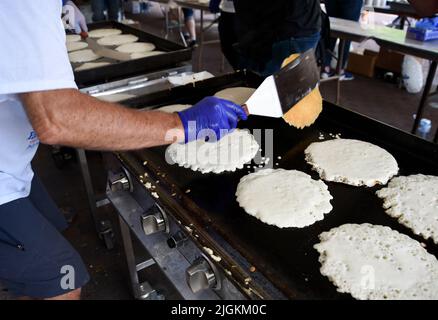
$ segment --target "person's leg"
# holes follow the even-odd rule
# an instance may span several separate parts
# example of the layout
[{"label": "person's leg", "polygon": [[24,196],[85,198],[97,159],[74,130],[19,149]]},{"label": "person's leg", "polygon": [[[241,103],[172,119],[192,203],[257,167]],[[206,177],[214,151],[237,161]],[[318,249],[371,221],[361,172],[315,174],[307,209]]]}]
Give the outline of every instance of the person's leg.
[{"label": "person's leg", "polygon": [[29,199],[39,212],[60,232],[64,231],[68,226],[67,222],[55,203],[48,193],[46,189],[37,175],[36,174],[32,180],[31,190],[31,194],[29,195]]},{"label": "person's leg", "polygon": [[119,16],[119,12],[121,8],[120,1],[121,0],[107,0],[107,10],[108,20],[110,20],[117,21]]},{"label": "person's leg", "polygon": [[238,57],[234,46],[238,41],[235,25],[236,21],[234,20],[236,19],[235,14],[225,12],[221,12],[219,20],[218,28],[221,45],[222,52],[227,60],[236,71],[238,68]]},{"label": "person's leg", "polygon": [[[341,0],[326,0],[325,2],[326,12],[329,17],[335,17],[339,18],[340,16],[339,1]],[[326,54],[324,66],[325,66],[324,70],[326,73],[330,73],[330,67],[333,55],[334,50],[336,46],[337,38],[330,38],[330,40],[329,47],[327,48],[329,52]]]},{"label": "person's leg", "polygon": [[63,299],[79,298],[80,289],[89,279],[86,268],[78,254],[68,242],[34,205],[29,198],[22,198],[0,206],[0,282],[12,293],[18,296],[40,299],[54,298]]},{"label": "person's leg", "polygon": [[[341,18],[353,21],[359,21],[363,5],[363,0],[341,0],[340,11],[340,16]],[[350,49],[351,43],[350,41],[346,41],[343,53],[343,64],[342,69],[344,70],[347,65]]]},{"label": "person's leg", "polygon": [[81,288],[80,288],[78,289],[77,289],[62,295],[50,298],[46,298],[45,300],[80,300],[81,296]]},{"label": "person's leg", "polygon": [[194,12],[193,9],[186,8],[182,8],[183,14],[184,16],[184,20],[186,28],[189,33],[190,37],[189,41],[189,45],[192,44],[192,45],[196,44],[196,24],[194,16]]},{"label": "person's leg", "polygon": [[91,0],[91,6],[93,14],[92,18],[93,22],[104,21],[105,19],[104,11],[105,9],[105,0]]}]

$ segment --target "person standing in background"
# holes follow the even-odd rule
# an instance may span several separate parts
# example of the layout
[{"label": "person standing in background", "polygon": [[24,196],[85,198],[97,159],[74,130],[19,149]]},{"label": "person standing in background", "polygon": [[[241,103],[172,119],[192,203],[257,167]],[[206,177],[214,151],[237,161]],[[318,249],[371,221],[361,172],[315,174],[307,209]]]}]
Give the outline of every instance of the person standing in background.
[{"label": "person standing in background", "polygon": [[239,60],[238,55],[234,46],[235,46],[238,41],[238,36],[236,30],[237,25],[236,18],[235,10],[233,0],[222,0],[219,5],[220,13],[218,28],[222,52],[227,60],[234,70],[237,70],[239,65]]},{"label": "person standing in background", "polygon": [[[91,0],[91,5],[93,14],[92,18],[93,22],[103,21],[108,20],[113,20],[117,21],[119,17],[119,13],[121,9],[121,4],[120,0]],[[105,15],[105,10],[107,10],[107,18]]]},{"label": "person standing in background", "polygon": [[196,28],[196,24],[194,16],[194,12],[193,9],[187,8],[182,8],[184,19],[185,26],[188,33],[189,34],[185,34],[185,37],[187,41],[187,45],[190,47],[194,47],[197,45]]},{"label": "person standing in background", "polygon": [[[354,21],[359,21],[363,5],[363,0],[326,0],[325,5],[327,14],[331,17],[339,18]],[[335,48],[337,40],[336,38],[332,38],[330,42],[329,51],[330,51],[327,55],[323,72],[321,77],[324,79],[328,78],[334,75],[334,73],[331,69],[330,65],[331,65],[332,54]],[[350,48],[351,41],[346,41],[344,51],[341,53],[343,58],[343,64],[341,67],[341,81],[346,81],[355,79],[351,73],[345,72],[345,68],[348,62],[348,59]]]},{"label": "person standing in background", "polygon": [[236,15],[238,42],[236,46],[239,57],[239,69],[246,69],[256,72],[263,76],[269,76],[280,69],[284,60],[294,53],[301,53],[317,47],[320,38],[321,22],[321,9],[319,0],[271,0],[267,3],[263,1],[245,0],[234,0]]}]

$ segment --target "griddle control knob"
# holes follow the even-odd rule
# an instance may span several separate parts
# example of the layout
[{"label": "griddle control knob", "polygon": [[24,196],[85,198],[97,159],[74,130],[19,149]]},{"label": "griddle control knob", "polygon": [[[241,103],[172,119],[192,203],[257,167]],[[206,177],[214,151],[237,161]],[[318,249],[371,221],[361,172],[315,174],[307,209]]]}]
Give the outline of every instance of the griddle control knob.
[{"label": "griddle control knob", "polygon": [[152,208],[145,213],[141,218],[141,221],[144,233],[147,235],[151,235],[160,232],[168,232],[169,228],[167,219],[166,215],[162,209],[156,203]]},{"label": "griddle control knob", "polygon": [[212,266],[204,257],[200,257],[194,261],[192,265],[186,270],[186,277],[188,285],[193,293],[195,294],[204,290],[211,289],[216,289],[218,284],[218,280],[215,271]]},{"label": "griddle control knob", "polygon": [[131,185],[129,174],[124,170],[117,173],[110,172],[108,178],[108,183],[111,190],[111,191],[115,192],[120,191],[131,191],[132,189],[132,183]]},{"label": "griddle control knob", "polygon": [[188,237],[182,231],[178,231],[178,232],[172,235],[167,241],[168,246],[172,249],[181,247],[188,239]]}]

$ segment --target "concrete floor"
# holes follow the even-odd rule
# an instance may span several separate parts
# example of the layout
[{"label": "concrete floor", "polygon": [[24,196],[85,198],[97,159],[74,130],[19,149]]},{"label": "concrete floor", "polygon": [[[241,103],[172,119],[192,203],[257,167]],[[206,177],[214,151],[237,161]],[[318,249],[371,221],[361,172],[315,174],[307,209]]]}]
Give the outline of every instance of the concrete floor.
[{"label": "concrete floor", "polygon": [[[59,207],[75,211],[78,215],[65,235],[79,252],[85,261],[91,275],[91,282],[85,286],[83,293],[83,299],[132,299],[129,286],[128,274],[124,257],[115,213],[109,205],[100,209],[100,213],[108,217],[116,228],[116,244],[114,249],[108,251],[96,234],[89,213],[85,192],[78,165],[73,161],[61,170],[56,168],[51,157],[51,147],[41,146],[33,162],[33,166],[36,172],[40,176]],[[379,80],[357,77],[354,81],[343,83],[341,105],[404,130],[410,130],[412,123],[412,117],[416,110],[420,95],[411,95],[402,90],[398,89],[396,85]],[[206,70],[218,75],[223,72],[231,72],[231,68],[226,63],[225,70],[221,70],[222,55],[218,44],[212,44],[205,47],[201,67],[198,69],[198,59],[199,49],[194,50],[193,65],[195,70]],[[142,28],[149,32],[163,36],[164,19],[159,9],[155,7],[146,15],[132,17],[140,20]],[[105,172],[102,167],[101,154],[93,152],[88,154],[92,171],[93,181],[97,193],[103,193],[105,185]],[[153,271],[154,276],[149,279],[168,299],[179,298],[166,284],[158,272]],[[322,91],[324,98],[330,101],[334,101],[335,89],[334,83],[322,84]],[[435,129],[438,122],[438,110],[429,108],[424,116],[433,120]],[[217,39],[217,32],[214,27],[206,35],[206,39]],[[0,291],[0,299],[9,299],[14,298],[5,291]],[[170,39],[177,39],[177,35],[173,34]],[[208,15],[208,21],[212,19],[213,15]]]}]

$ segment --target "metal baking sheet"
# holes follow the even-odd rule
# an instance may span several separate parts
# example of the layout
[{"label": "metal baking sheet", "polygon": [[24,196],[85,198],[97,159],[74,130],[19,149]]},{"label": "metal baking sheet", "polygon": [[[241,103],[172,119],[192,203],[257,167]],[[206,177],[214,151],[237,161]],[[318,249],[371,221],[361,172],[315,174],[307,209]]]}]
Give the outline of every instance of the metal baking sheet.
[{"label": "metal baking sheet", "polygon": [[[386,215],[382,207],[382,201],[374,194],[380,187],[369,188],[349,186],[337,183],[327,183],[334,198],[332,202],[334,209],[323,220],[305,228],[299,229],[294,228],[282,229],[267,225],[248,215],[238,205],[235,198],[235,191],[240,178],[248,173],[248,169],[240,170],[234,173],[214,174],[203,174],[167,164],[164,157],[165,147],[158,147],[139,151],[119,154],[121,159],[147,171],[153,178],[160,181],[160,197],[157,201],[167,208],[173,214],[178,215],[176,203],[186,212],[195,226],[200,225],[206,233],[216,233],[238,252],[289,299],[351,299],[350,295],[338,293],[333,285],[319,271],[318,253],[312,247],[317,243],[319,234],[346,223],[369,223],[388,226],[424,243],[428,251],[438,257],[438,246],[431,241],[425,241]],[[341,133],[341,137],[359,139],[379,145],[393,154],[399,163],[401,176],[420,173],[438,175],[438,145],[420,139],[379,122],[325,101],[323,114],[311,128],[298,130],[286,124],[283,120],[253,116],[238,125],[243,128],[254,129],[272,129],[274,137],[273,158],[274,167],[301,170],[318,180],[318,176],[304,160],[304,150],[310,143],[318,141],[322,133],[326,138]],[[177,88],[165,96],[157,94],[137,99],[130,107],[138,107],[148,105],[164,105],[174,103],[195,103],[205,96],[211,95],[220,89],[239,85],[256,86],[258,81],[253,81],[243,74],[234,74],[218,78],[207,80],[195,87],[189,86]],[[211,248],[217,253],[221,248]],[[338,155],[341,162],[343,155]],[[273,298],[267,295],[262,298]]]},{"label": "metal baking sheet", "polygon": [[[192,58],[192,50],[181,45],[159,37],[130,26],[112,21],[89,24],[88,28],[91,30],[102,28],[116,28],[122,30],[122,34],[131,34],[137,36],[140,42],[150,42],[156,45],[156,50],[167,52],[164,54],[128,61],[120,62],[105,58],[98,59],[92,62],[108,61],[112,64],[87,70],[79,71],[74,71],[75,80],[79,88],[82,88],[110,81],[112,81],[167,68],[172,68],[184,63],[190,62]],[[80,65],[76,63],[72,65],[74,68]]]}]

